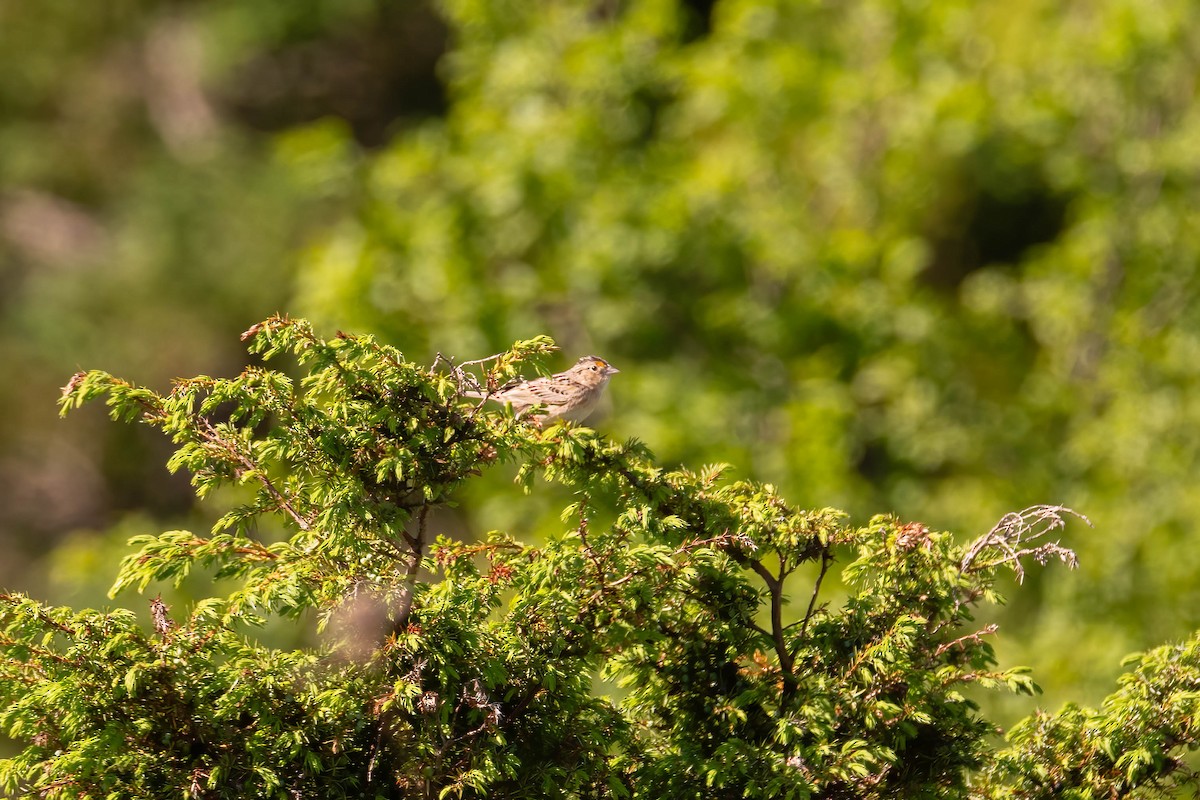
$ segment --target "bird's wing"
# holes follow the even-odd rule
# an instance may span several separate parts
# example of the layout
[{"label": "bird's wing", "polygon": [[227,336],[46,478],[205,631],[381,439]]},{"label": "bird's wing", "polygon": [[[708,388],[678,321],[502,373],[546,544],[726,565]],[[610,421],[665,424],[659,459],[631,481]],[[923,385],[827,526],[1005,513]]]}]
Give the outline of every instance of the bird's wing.
[{"label": "bird's wing", "polygon": [[519,385],[509,390],[499,393],[503,400],[516,404],[530,405],[539,404],[549,406],[558,406],[568,401],[573,395],[570,384],[559,379],[555,376],[538,378]]}]

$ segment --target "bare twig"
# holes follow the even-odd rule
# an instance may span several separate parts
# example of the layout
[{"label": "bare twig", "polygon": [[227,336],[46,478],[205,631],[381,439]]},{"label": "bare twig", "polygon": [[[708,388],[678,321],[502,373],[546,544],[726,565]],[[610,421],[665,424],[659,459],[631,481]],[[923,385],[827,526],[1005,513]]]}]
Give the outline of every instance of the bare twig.
[{"label": "bare twig", "polygon": [[472,365],[479,365],[499,357],[499,354],[476,360],[456,364],[454,360],[438,352],[428,371],[433,374],[439,366],[444,365],[449,368],[450,374],[457,386],[460,393],[467,390],[484,391],[479,381],[475,376],[465,371],[462,367]]},{"label": "bare twig", "polygon": [[1018,582],[1023,582],[1025,572],[1020,559],[1030,556],[1042,564],[1055,557],[1072,568],[1077,567],[1077,557],[1073,551],[1060,545],[1057,541],[1033,546],[1028,545],[1054,531],[1065,527],[1067,517],[1072,516],[1092,525],[1086,516],[1060,505],[1038,505],[1016,512],[1008,513],[987,533],[975,541],[968,549],[960,565],[960,571],[964,573],[986,570],[1008,563],[1017,575]]},{"label": "bare twig", "polygon": [[477,377],[464,369],[464,367],[481,366],[498,360],[507,355],[507,353],[498,353],[483,358],[457,362],[438,351],[430,368],[431,373],[435,372],[441,364],[449,368],[450,375],[457,385],[459,392],[472,391],[483,393],[485,397],[492,391],[492,387],[485,387]]},{"label": "bare twig", "polygon": [[451,371],[456,371],[466,366],[472,366],[481,365],[498,359],[508,353],[498,353],[479,359],[462,361],[456,364],[453,359],[445,356],[440,352],[438,352],[431,367],[431,371],[439,365],[443,363],[451,367]]}]

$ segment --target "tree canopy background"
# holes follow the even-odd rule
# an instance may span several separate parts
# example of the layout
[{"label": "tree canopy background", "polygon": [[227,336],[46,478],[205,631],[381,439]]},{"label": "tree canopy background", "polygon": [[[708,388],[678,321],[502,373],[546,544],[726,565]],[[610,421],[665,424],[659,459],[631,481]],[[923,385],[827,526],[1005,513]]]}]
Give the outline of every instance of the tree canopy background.
[{"label": "tree canopy background", "polygon": [[[537,4],[449,0],[436,4],[307,0],[268,7],[234,2],[0,3],[4,68],[0,73],[0,406],[0,582],[27,585],[43,572],[54,601],[100,604],[108,575],[88,571],[129,536],[196,512],[185,480],[165,474],[166,442],[95,415],[56,420],[55,391],[79,366],[96,366],[160,388],[174,375],[237,373],[244,361],[236,333],[274,310],[308,316],[324,331],[373,332],[426,364],[439,352],[475,359],[544,332],[564,346],[560,365],[593,351],[620,366],[603,432],[644,440],[663,463],[731,462],[740,476],[769,481],[799,505],[844,507],[858,520],[881,510],[975,536],[1008,510],[1057,501],[1088,514],[1096,528],[1072,536],[1081,571],[1032,574],[1000,621],[1000,662],[1030,664],[1052,707],[1067,697],[1093,703],[1109,690],[1121,656],[1200,628],[1194,477],[1200,452],[1198,265],[1200,238],[1200,10],[1185,0],[958,2],[568,2]],[[461,504],[459,524],[529,529],[539,526],[478,488]]]}]

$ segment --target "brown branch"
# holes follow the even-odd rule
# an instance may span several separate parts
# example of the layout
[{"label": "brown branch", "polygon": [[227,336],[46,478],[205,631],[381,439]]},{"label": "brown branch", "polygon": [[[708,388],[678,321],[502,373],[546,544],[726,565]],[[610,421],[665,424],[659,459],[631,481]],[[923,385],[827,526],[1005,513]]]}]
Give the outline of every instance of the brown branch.
[{"label": "brown branch", "polygon": [[416,535],[410,537],[406,532],[405,537],[413,546],[405,573],[399,606],[396,612],[396,617],[392,627],[393,633],[400,633],[405,629],[413,606],[415,588],[418,574],[421,564],[425,541],[427,516],[430,506],[425,504],[418,513],[418,527]]},{"label": "brown branch", "polygon": [[723,547],[735,541],[739,541],[750,549],[756,549],[755,544],[743,535],[731,535],[727,529],[719,535],[703,539],[693,539],[685,541],[674,551],[673,555],[679,555],[701,547],[716,546]]},{"label": "brown branch", "polygon": [[821,545],[821,571],[817,573],[816,583],[812,584],[812,595],[809,599],[809,608],[804,613],[804,621],[800,623],[800,638],[804,639],[804,635],[809,629],[809,621],[816,610],[817,602],[817,595],[821,595],[821,584],[829,571],[829,565],[833,563],[833,553],[829,553],[829,545]]},{"label": "brown branch", "polygon": [[994,634],[998,629],[998,625],[992,623],[977,631],[944,643],[937,648],[934,653],[935,657],[940,656],[954,646],[961,646],[967,642],[973,642],[976,644],[982,644],[981,636]]},{"label": "brown branch", "polygon": [[579,504],[579,515],[580,521],[577,529],[580,539],[584,556],[592,565],[596,574],[596,580],[599,588],[598,592],[600,596],[607,595],[610,589],[605,580],[605,570],[600,558],[588,540],[589,523],[586,511],[588,499],[585,494]]},{"label": "brown branch", "polygon": [[[438,549],[436,556],[439,564],[464,558],[473,558],[478,555],[485,554],[490,563],[494,563],[495,557],[504,550],[518,553],[525,552],[527,548],[517,542],[507,541],[501,542],[487,542],[468,545],[444,546]],[[530,554],[536,553],[536,550],[529,549]]]},{"label": "brown branch", "polygon": [[[68,658],[45,647],[14,639],[0,632],[0,646],[9,647],[19,647],[29,651],[31,655],[38,656],[71,667],[80,667],[80,662]],[[34,661],[23,660],[19,661],[13,659],[8,663],[14,663],[24,667],[29,667],[44,677],[45,673]]]},{"label": "brown branch", "polygon": [[[266,474],[247,455],[242,452],[231,442],[221,436],[209,420],[203,419],[204,428],[200,433],[206,441],[221,448],[242,466],[245,471],[253,472],[265,489],[275,500],[279,509],[287,513],[302,531],[310,531],[312,527],[311,523],[298,513],[286,497],[274,484]],[[239,476],[244,473],[239,469]]]},{"label": "brown branch", "polygon": [[46,797],[64,787],[72,785],[81,785],[75,778],[64,778],[52,782],[39,790],[38,793],[41,797]]},{"label": "brown branch", "polygon": [[[50,615],[46,613],[43,607],[35,606],[34,613],[38,620],[44,624],[52,627],[72,637],[79,637],[79,631],[55,620]],[[8,593],[0,593],[0,601],[11,603],[18,603],[27,598],[22,597]]]},{"label": "brown branch", "polygon": [[749,627],[759,633],[768,638],[772,638],[771,632],[759,625],[755,622],[753,620],[749,620],[748,623]]},{"label": "brown branch", "polygon": [[272,552],[264,546],[255,543],[253,546],[242,546],[233,548],[232,551],[237,554],[256,558],[262,560],[269,561],[278,559],[278,555]]},{"label": "brown branch", "polygon": [[783,601],[782,588],[785,575],[783,563],[780,564],[780,576],[773,575],[759,560],[750,560],[747,565],[762,578],[767,587],[770,597],[771,630],[768,634],[772,640],[784,677],[789,680],[795,678],[792,674],[794,659],[787,649],[783,636],[784,626],[782,621]]}]

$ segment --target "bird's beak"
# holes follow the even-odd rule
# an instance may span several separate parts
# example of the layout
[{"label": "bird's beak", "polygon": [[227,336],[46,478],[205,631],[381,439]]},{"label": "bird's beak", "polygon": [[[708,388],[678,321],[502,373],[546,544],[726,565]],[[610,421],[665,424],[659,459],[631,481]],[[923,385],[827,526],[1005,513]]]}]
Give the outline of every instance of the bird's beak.
[{"label": "bird's beak", "polygon": [[611,375],[616,374],[620,372],[620,370],[610,365],[607,365],[607,374]]}]

